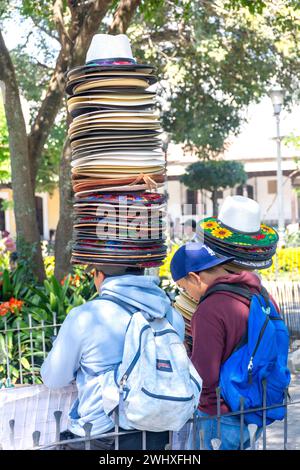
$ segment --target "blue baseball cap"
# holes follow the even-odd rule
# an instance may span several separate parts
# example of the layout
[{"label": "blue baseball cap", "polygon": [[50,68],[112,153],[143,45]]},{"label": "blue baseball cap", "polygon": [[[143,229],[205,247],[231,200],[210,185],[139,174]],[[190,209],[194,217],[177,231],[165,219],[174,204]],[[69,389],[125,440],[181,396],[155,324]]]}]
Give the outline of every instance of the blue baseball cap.
[{"label": "blue baseball cap", "polygon": [[170,268],[172,277],[175,282],[188,275],[189,272],[200,272],[211,268],[215,266],[224,264],[233,261],[234,257],[217,256],[214,251],[203,243],[190,242],[180,247],[175,253],[171,261]]}]

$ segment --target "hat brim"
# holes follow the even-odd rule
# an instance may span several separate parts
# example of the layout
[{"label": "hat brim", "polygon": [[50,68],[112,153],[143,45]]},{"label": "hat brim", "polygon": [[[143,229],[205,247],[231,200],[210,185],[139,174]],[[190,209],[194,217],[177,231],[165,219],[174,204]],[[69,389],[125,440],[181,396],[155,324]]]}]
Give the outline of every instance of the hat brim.
[{"label": "hat brim", "polygon": [[270,259],[275,255],[276,251],[276,244],[270,248],[264,249],[260,247],[253,249],[253,248],[246,250],[239,246],[233,246],[216,243],[214,240],[208,239],[204,235],[204,243],[212,249],[218,254],[222,256],[232,256],[236,259],[239,259],[245,261],[250,260],[248,261],[261,262],[266,261]]},{"label": "hat brim", "polygon": [[267,269],[272,266],[274,260],[270,259],[262,262],[248,261],[238,260],[236,259],[231,263],[229,263],[229,267],[232,264],[234,266],[247,270],[262,270]]},{"label": "hat brim", "polygon": [[209,263],[207,263],[200,268],[202,269],[197,270],[197,272],[201,272],[212,268],[216,266],[219,266],[234,261],[234,257],[223,257],[216,260],[214,260]]},{"label": "hat brim", "polygon": [[69,70],[66,75],[69,80],[71,79],[72,75],[75,75],[79,73],[87,74],[92,71],[94,72],[97,71],[101,72],[106,71],[110,71],[114,69],[127,71],[130,70],[134,71],[135,70],[141,71],[142,70],[148,73],[152,73],[156,69],[152,65],[146,64],[139,64],[135,63],[129,64],[111,64],[103,65],[95,64],[95,61],[90,61],[90,63],[82,66],[79,66]]},{"label": "hat brim", "polygon": [[245,248],[268,247],[277,244],[278,240],[278,235],[275,229],[264,224],[261,224],[259,231],[254,234],[248,234],[239,232],[222,224],[216,217],[208,217],[198,222],[197,233],[206,235],[208,239],[215,240],[221,242],[225,245],[242,246]]}]

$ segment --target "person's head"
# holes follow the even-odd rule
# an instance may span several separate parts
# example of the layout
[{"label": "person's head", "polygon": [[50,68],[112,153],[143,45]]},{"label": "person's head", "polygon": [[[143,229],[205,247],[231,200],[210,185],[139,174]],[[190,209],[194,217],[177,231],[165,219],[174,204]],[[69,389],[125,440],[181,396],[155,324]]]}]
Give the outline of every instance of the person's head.
[{"label": "person's head", "polygon": [[220,276],[228,274],[223,267],[224,264],[233,260],[233,258],[223,257],[218,256],[208,247],[201,243],[189,243],[179,248],[174,255],[171,261],[171,272],[173,279],[179,287],[186,291],[189,295],[197,301],[203,296],[210,285]]},{"label": "person's head", "polygon": [[132,267],[125,266],[103,265],[90,265],[86,271],[93,271],[94,277],[94,281],[97,291],[99,291],[102,284],[105,278],[126,275],[130,274],[135,275],[144,275],[144,268]]},{"label": "person's head", "polygon": [[185,235],[189,237],[195,233],[197,225],[195,220],[193,219],[189,219],[184,223],[182,224],[184,232]]}]

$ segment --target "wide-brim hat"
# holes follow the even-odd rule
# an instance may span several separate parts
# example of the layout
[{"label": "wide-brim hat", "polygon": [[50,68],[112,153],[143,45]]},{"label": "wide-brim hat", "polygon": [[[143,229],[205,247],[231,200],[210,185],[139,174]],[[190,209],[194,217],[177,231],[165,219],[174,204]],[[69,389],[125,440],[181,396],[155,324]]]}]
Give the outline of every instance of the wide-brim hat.
[{"label": "wide-brim hat", "polygon": [[135,76],[137,80],[142,79],[146,81],[148,86],[158,81],[153,74],[154,67],[148,64],[138,64],[133,57],[129,38],[124,34],[115,35],[103,34],[94,35],[86,56],[86,65],[76,67],[68,71],[67,75],[68,83],[66,90],[68,94],[73,94],[73,88],[79,84],[85,82],[85,86],[93,78],[99,80],[99,86],[101,86],[101,77],[107,79],[115,77],[116,81],[122,86],[122,80],[131,79]]},{"label": "wide-brim hat", "polygon": [[278,241],[278,235],[275,229],[264,224],[261,224],[259,230],[253,233],[245,233],[222,223],[220,220],[215,217],[207,217],[199,222],[200,232],[202,231],[209,239],[222,241],[222,243],[230,245],[250,247],[260,247],[264,246],[267,247],[276,244]]},{"label": "wide-brim hat", "polygon": [[198,227],[198,232],[203,233],[209,240],[222,242],[222,244],[227,245],[240,246],[252,248],[259,247],[269,247],[278,243],[278,235],[275,229],[265,224],[261,224],[260,208],[258,203],[252,199],[241,196],[228,196],[225,200],[217,217],[208,217],[200,221]]}]

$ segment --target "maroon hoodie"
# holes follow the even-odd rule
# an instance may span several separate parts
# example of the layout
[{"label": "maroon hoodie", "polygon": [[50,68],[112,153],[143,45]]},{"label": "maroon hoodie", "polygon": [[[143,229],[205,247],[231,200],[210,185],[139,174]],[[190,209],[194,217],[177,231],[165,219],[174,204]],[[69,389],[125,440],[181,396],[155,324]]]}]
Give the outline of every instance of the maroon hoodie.
[{"label": "maroon hoodie", "polygon": [[[245,298],[230,292],[214,292],[199,304],[197,309],[192,318],[191,324],[193,341],[193,347],[191,360],[203,380],[203,388],[200,401],[199,408],[202,412],[212,415],[217,413],[217,399],[215,390],[219,384],[219,377],[221,364],[228,358],[244,334],[246,330],[249,311],[249,301]],[[230,274],[220,277],[213,282],[210,287],[219,283],[240,284],[247,286],[253,292],[259,292],[261,284],[259,277],[253,273],[244,271],[239,274]],[[221,414],[231,411],[222,399],[221,401]]]}]

